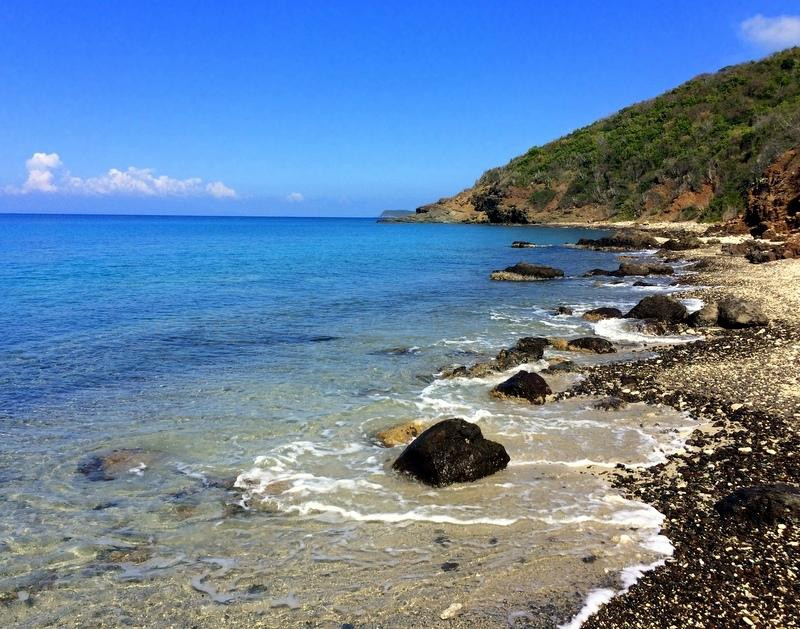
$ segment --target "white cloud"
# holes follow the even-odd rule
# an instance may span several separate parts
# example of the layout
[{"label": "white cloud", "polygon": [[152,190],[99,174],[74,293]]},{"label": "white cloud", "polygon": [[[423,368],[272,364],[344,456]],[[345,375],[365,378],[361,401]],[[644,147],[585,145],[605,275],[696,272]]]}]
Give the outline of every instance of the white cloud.
[{"label": "white cloud", "polygon": [[768,17],[758,14],[743,21],[740,26],[743,37],[749,41],[769,51],[775,51],[795,46],[800,45],[800,16],[786,16]]},{"label": "white cloud", "polygon": [[286,196],[286,200],[292,203],[295,203],[304,201],[304,194],[297,192],[292,192]]},{"label": "white cloud", "polygon": [[183,197],[208,195],[218,199],[229,198],[236,198],[236,192],[221,181],[206,183],[200,178],[177,179],[164,175],[156,175],[153,169],[129,167],[124,171],[113,167],[102,175],[83,179],[72,175],[64,167],[63,163],[57,153],[35,153],[26,163],[28,177],[21,187],[10,186],[5,188],[5,192],[15,194],[42,193],[55,193],[94,196],[178,196]]}]

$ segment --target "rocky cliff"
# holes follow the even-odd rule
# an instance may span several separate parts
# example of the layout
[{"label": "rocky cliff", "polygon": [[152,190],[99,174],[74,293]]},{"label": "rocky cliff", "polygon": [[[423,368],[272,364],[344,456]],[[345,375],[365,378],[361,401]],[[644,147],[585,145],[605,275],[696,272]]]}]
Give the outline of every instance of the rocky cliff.
[{"label": "rocky cliff", "polygon": [[[654,99],[633,106],[543,146],[533,148],[504,166],[486,171],[473,187],[417,209],[411,221],[521,223],[608,220],[640,220],[659,221],[696,220],[711,222],[743,216],[750,198],[748,192],[754,184],[772,177],[766,168],[791,147],[800,146],[800,48],[792,48],[756,62],[727,67],[714,74],[702,75]],[[785,194],[774,187],[776,198],[765,200],[762,210]]]}]

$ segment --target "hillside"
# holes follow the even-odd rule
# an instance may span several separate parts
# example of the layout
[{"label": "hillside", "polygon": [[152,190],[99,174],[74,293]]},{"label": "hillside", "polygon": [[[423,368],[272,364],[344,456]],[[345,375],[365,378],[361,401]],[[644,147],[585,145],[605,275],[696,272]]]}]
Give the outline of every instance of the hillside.
[{"label": "hillside", "polygon": [[792,48],[756,62],[727,67],[713,74],[701,75],[654,99],[625,108],[619,112],[511,160],[507,165],[489,170],[472,187],[456,195],[418,208],[413,220],[518,223],[589,220],[716,221],[743,214],[750,189],[779,155],[800,144],[800,48]]}]

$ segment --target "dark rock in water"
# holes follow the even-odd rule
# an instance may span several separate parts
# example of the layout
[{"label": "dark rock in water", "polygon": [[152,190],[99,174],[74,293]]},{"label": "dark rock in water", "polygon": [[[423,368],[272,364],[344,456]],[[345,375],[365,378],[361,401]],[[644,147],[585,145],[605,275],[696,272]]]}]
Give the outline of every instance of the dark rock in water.
[{"label": "dark rock in water", "polygon": [[408,474],[429,485],[436,486],[443,486],[458,482],[470,482],[495,473],[505,468],[510,459],[504,447],[500,444],[484,438],[479,427],[462,419],[454,418],[442,421],[427,429],[408,446],[392,466],[394,470]]},{"label": "dark rock in water", "polygon": [[520,365],[541,359],[545,348],[549,343],[547,339],[539,337],[523,337],[512,348],[500,350],[496,357],[490,361],[480,362],[470,367],[460,366],[448,371],[444,371],[442,377],[448,378],[459,377],[481,377],[491,373],[508,370]]},{"label": "dark rock in water", "polygon": [[631,250],[658,248],[659,244],[655,238],[646,233],[635,231],[621,231],[610,236],[597,239],[580,239],[576,244],[578,246],[596,249]]},{"label": "dark rock in water", "polygon": [[81,461],[77,467],[77,472],[85,476],[92,481],[109,481],[114,480],[121,475],[134,469],[149,465],[154,458],[153,453],[143,449],[117,449],[107,453],[90,455]]},{"label": "dark rock in water", "polygon": [[605,339],[598,337],[580,337],[582,338],[572,339],[567,342],[567,349],[574,351],[583,351],[592,352],[600,354],[615,353],[616,351],[612,343]]},{"label": "dark rock in water", "polygon": [[689,324],[694,327],[703,327],[712,326],[717,324],[719,310],[717,305],[714,301],[706,304],[699,310],[689,315]]},{"label": "dark rock in water", "polygon": [[532,248],[536,246],[532,243],[527,241],[513,241],[512,245],[510,246],[513,248]]},{"label": "dark rock in water", "polygon": [[638,280],[632,284],[635,287],[649,287],[656,286],[652,283],[648,282],[642,280]]},{"label": "dark rock in water", "polygon": [[687,311],[684,305],[675,299],[664,295],[655,295],[643,298],[638,304],[625,315],[626,318],[651,319],[668,322],[675,323],[683,322],[687,317]]},{"label": "dark rock in water", "polygon": [[585,312],[582,316],[583,319],[591,322],[594,322],[610,318],[621,318],[623,313],[619,309],[611,307],[602,307],[594,309]]},{"label": "dark rock in water", "polygon": [[800,488],[782,483],[759,485],[738,489],[713,505],[715,509],[723,518],[749,522],[757,525],[766,524],[797,522],[800,518]]},{"label": "dark rock in water", "polygon": [[499,384],[491,391],[491,395],[495,397],[508,398],[506,397],[519,398],[527,400],[533,404],[542,404],[546,401],[546,396],[553,393],[547,383],[539,374],[522,370],[507,380]]},{"label": "dark rock in water", "polygon": [[537,359],[542,359],[544,350],[549,345],[549,341],[543,337],[523,337],[518,340],[514,347],[514,349],[525,353],[530,357]]},{"label": "dark rock in water", "polygon": [[632,276],[667,275],[672,275],[674,271],[671,266],[659,263],[642,263],[622,262],[617,270],[593,269],[584,274],[586,277],[601,276],[611,276],[615,277]]},{"label": "dark rock in water", "polygon": [[570,307],[566,306],[561,305],[563,306],[559,306],[555,311],[555,314],[560,315],[572,315],[574,310]]},{"label": "dark rock in water", "polygon": [[619,410],[623,409],[627,407],[627,402],[619,397],[610,396],[597,402],[593,407],[593,408],[606,411]]},{"label": "dark rock in water", "polygon": [[337,340],[341,337],[322,335],[319,336],[315,336],[308,338],[309,342],[327,342]]},{"label": "dark rock in water", "polygon": [[728,298],[718,303],[718,323],[721,327],[728,328],[738,328],[764,326],[768,325],[769,321],[767,317],[763,312],[758,304],[738,298]]},{"label": "dark rock in water", "polygon": [[490,276],[491,280],[506,281],[530,281],[552,279],[563,277],[564,273],[562,270],[551,267],[538,265],[534,265],[522,262],[506,268],[502,271],[493,271]]}]

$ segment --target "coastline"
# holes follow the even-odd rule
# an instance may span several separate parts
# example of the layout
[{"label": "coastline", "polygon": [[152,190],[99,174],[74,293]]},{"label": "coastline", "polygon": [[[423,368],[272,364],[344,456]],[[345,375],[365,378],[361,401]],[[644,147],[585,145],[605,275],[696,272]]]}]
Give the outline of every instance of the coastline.
[{"label": "coastline", "polygon": [[[607,473],[611,483],[627,497],[648,503],[665,515],[662,532],[675,547],[673,556],[596,610],[582,626],[587,628],[689,626],[800,626],[796,604],[799,597],[795,571],[800,563],[800,531],[791,525],[726,522],[714,511],[714,504],[738,488],[767,483],[795,483],[800,476],[800,436],[800,384],[796,370],[800,359],[800,321],[798,317],[800,260],[786,260],[758,265],[707,248],[682,252],[681,259],[710,261],[691,280],[705,288],[679,292],[676,296],[710,299],[732,296],[757,300],[773,322],[768,328],[714,329],[704,340],[655,350],[656,357],[639,361],[596,366],[584,370],[584,380],[563,395],[613,395],[626,401],[664,404],[687,412],[701,422],[681,451],[668,457],[666,462],[646,469],[619,469]],[[642,229],[669,230],[669,225],[637,226]],[[685,224],[672,228],[687,231]]]}]

